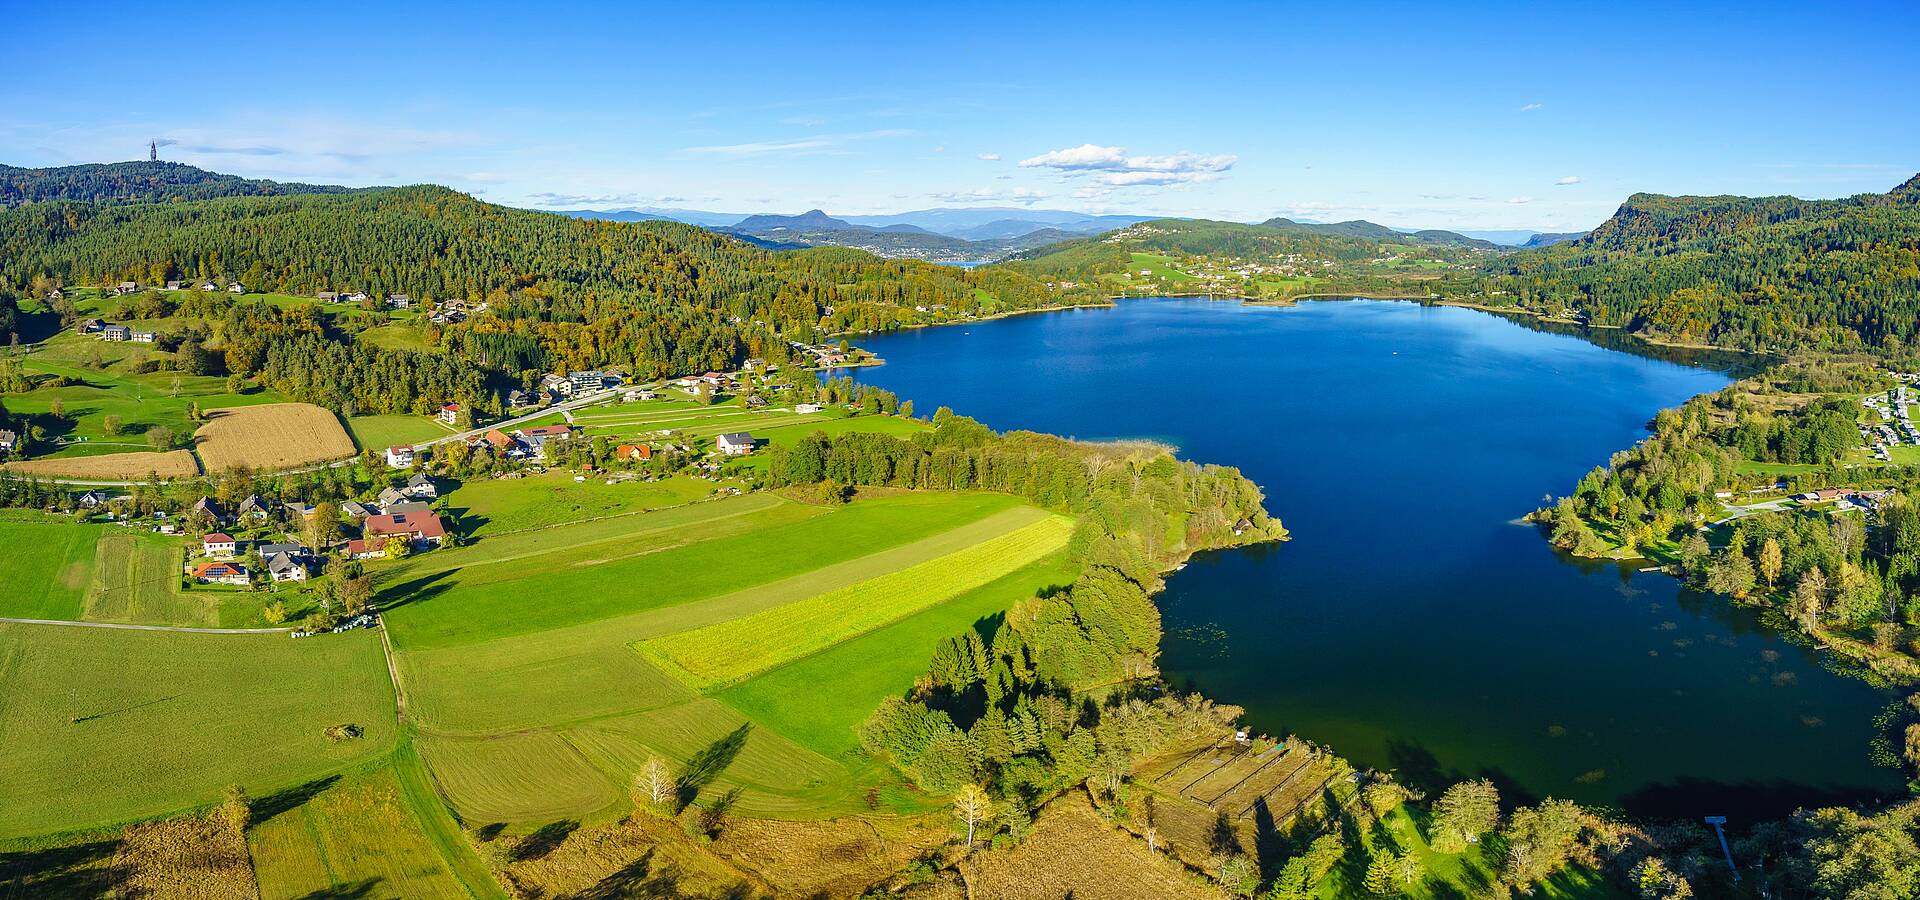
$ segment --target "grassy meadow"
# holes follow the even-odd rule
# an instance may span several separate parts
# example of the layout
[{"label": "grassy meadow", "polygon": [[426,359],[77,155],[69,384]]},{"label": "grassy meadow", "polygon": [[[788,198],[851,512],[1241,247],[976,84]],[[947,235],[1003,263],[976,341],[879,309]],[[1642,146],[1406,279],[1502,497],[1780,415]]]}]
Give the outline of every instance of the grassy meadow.
[{"label": "grassy meadow", "polygon": [[424,416],[400,414],[376,414],[349,417],[346,421],[348,430],[357,446],[362,450],[377,449],[400,445],[410,445],[446,436],[453,432],[435,420]]},{"label": "grassy meadow", "polygon": [[[376,634],[367,631],[293,641],[284,635],[200,634],[0,623],[0,682],[8,686],[0,709],[0,789],[0,838],[97,826],[151,816],[217,800],[225,785],[238,783],[261,796],[390,751],[395,738],[394,698]],[[364,728],[364,737],[336,743],[324,733],[329,726],[349,723]]]},{"label": "grassy meadow", "polygon": [[[0,514],[0,546],[16,549],[0,554],[0,583],[7,587],[0,591],[0,617],[77,620],[82,616],[89,587],[95,578],[95,546],[104,531],[104,526],[77,524],[30,511],[8,511]],[[34,552],[20,552],[20,548],[34,548]]]}]

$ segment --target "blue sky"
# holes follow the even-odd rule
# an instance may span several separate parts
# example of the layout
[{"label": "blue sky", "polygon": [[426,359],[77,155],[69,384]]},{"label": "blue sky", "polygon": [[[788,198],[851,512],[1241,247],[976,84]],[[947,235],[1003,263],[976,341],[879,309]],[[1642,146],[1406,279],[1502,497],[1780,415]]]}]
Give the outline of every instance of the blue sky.
[{"label": "blue sky", "polygon": [[351,184],[438,182],[505,204],[555,208],[663,205],[740,212],[825,210],[846,215],[954,205],[1007,205],[1232,218],[1366,218],[1397,226],[1566,230],[1591,227],[1634,191],[1835,196],[1886,189],[1920,171],[1920,59],[1912,3],[1854,3],[1829,13],[1801,4],[1485,4],[1457,11],[1440,4],[836,4],[473,4],[441,11],[341,2],[306,10],[203,4],[11,4],[8,32],[45,49],[17,57],[0,78],[0,163],[40,166],[137,158],[158,137],[164,158],[255,177]]}]

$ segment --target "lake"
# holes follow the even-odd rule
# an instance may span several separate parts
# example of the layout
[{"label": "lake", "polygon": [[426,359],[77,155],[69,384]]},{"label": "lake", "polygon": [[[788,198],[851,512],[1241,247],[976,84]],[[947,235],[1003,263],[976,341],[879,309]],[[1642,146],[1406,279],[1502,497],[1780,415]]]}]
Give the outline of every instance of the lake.
[{"label": "lake", "polygon": [[1314,301],[1283,309],[1226,301],[1158,299],[872,336],[860,343],[888,361],[857,376],[914,400],[923,415],[944,404],[999,429],[1023,428],[1089,439],[1148,438],[1174,444],[1186,459],[1237,466],[1258,483],[1294,538],[1285,544],[1202,554],[1168,581],[1162,666],[1171,683],[1244,708],[1255,727],[1325,744],[1363,767],[1393,768],[1404,781],[1432,790],[1469,776],[1492,777],[1511,801],[1558,796],[1646,815],[1747,817],[1900,793],[1901,774],[1875,762],[1876,721],[1896,697],[1825,668],[1816,656],[1767,630],[1753,613],[1683,589],[1669,576],[1562,556],[1519,518],[1644,436],[1653,413],[1729,383],[1726,373],[1614,349],[1477,311],[1385,301]]}]

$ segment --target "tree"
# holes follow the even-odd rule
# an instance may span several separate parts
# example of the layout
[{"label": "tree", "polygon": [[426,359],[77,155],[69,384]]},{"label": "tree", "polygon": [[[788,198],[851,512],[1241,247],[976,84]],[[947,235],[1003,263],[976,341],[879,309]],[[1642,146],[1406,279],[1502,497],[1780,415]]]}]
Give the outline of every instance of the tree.
[{"label": "tree", "polygon": [[285,622],[289,613],[283,601],[276,601],[264,607],[262,614],[263,618],[268,624],[277,626]]},{"label": "tree", "polygon": [[1388,851],[1376,851],[1371,857],[1365,875],[1363,884],[1366,891],[1371,895],[1383,897],[1400,893],[1396,883],[1398,879],[1398,861],[1396,856]]},{"label": "tree", "polygon": [[1217,865],[1215,875],[1223,890],[1233,897],[1251,897],[1258,888],[1260,879],[1259,867],[1250,857],[1243,853],[1230,853],[1222,856]]},{"label": "tree", "polygon": [[1745,597],[1756,586],[1753,568],[1744,553],[1729,549],[1716,556],[1709,565],[1705,587],[1714,592],[1736,597]]},{"label": "tree", "polygon": [[1630,875],[1636,894],[1643,900],[1685,900],[1694,896],[1690,884],[1684,877],[1674,871],[1662,860],[1656,857],[1648,857],[1635,866]]},{"label": "tree", "polygon": [[1536,807],[1515,810],[1503,835],[1508,841],[1509,853],[1502,875],[1512,886],[1523,887],[1547,879],[1566,863],[1585,824],[1586,813],[1570,801],[1548,799]]},{"label": "tree", "polygon": [[1398,873],[1404,885],[1410,888],[1424,877],[1424,865],[1418,857],[1412,854],[1398,857],[1397,864]]},{"label": "tree", "polygon": [[104,416],[102,421],[104,433],[109,436],[117,436],[121,434],[123,426],[123,422],[120,416],[116,414],[109,414]]},{"label": "tree", "polygon": [[307,530],[310,543],[317,549],[322,550],[339,540],[341,533],[338,504],[331,501],[323,501],[316,504],[307,522]]},{"label": "tree", "polygon": [[1758,558],[1759,569],[1762,576],[1766,581],[1770,590],[1774,588],[1782,571],[1784,560],[1783,552],[1777,540],[1769,536],[1762,545]]},{"label": "tree", "polygon": [[403,559],[411,554],[411,542],[405,535],[394,535],[387,538],[382,547],[384,556],[389,559]]},{"label": "tree", "polygon": [[153,449],[162,451],[171,449],[174,444],[174,435],[172,430],[164,426],[153,425],[146,432],[146,440]]},{"label": "tree", "polygon": [[966,844],[969,848],[973,845],[975,824],[991,814],[993,806],[991,799],[983,788],[974,784],[962,785],[953,800],[953,807],[956,818],[963,820],[967,828]]},{"label": "tree", "polygon": [[654,755],[649,757],[633,780],[633,796],[636,807],[652,807],[658,809],[667,809],[677,797],[678,784],[668,764],[660,756]]},{"label": "tree", "polygon": [[1810,634],[1818,627],[1827,593],[1827,581],[1819,566],[1814,566],[1801,576],[1796,586],[1789,604],[1789,614],[1802,630]]},{"label": "tree", "polygon": [[1488,779],[1458,783],[1448,788],[1434,804],[1431,827],[1433,849],[1445,853],[1460,853],[1480,836],[1497,828],[1499,813],[1499,796],[1497,788]]},{"label": "tree", "polygon": [[236,784],[227,786],[224,799],[219,809],[219,816],[235,835],[242,835],[251,822],[251,811],[249,797],[243,788]]}]

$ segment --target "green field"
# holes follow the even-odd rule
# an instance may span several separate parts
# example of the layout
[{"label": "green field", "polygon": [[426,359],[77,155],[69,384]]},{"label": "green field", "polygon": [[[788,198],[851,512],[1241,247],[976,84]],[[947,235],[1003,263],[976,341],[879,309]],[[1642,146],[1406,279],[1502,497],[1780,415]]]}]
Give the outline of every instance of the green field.
[{"label": "green field", "polygon": [[[106,825],[218,800],[224,785],[237,782],[256,795],[269,794],[391,750],[395,736],[393,695],[376,634],[365,631],[295,640],[283,635],[218,635],[0,623],[0,745],[7,748],[0,760],[0,838]],[[324,733],[327,726],[357,723],[365,736],[335,744]]]},{"label": "green field", "polygon": [[79,525],[32,512],[10,510],[0,517],[0,547],[11,548],[0,554],[0,617],[76,620],[82,618],[87,591],[95,576],[95,545],[104,530],[100,525]]},{"label": "green field", "polygon": [[345,423],[357,446],[364,450],[419,443],[447,436],[453,432],[434,419],[423,416],[389,414],[352,416]]},{"label": "green field", "polygon": [[384,766],[321,779],[281,796],[260,798],[267,815],[250,826],[247,839],[262,900],[293,900],[316,897],[395,896],[464,900],[470,896],[429,836],[392,766]]},{"label": "green field", "polygon": [[436,348],[427,342],[424,332],[419,327],[406,324],[388,324],[369,329],[359,334],[359,339],[375,347],[392,350],[430,351]]},{"label": "green field", "polygon": [[[1195,280],[1193,276],[1176,268],[1173,259],[1167,256],[1135,252],[1131,254],[1131,260],[1128,271],[1136,277],[1152,277],[1178,282]],[[1146,276],[1139,275],[1140,270],[1147,270],[1150,274]]]},{"label": "green field", "polygon": [[1064,548],[1073,528],[1071,519],[1054,515],[946,556],[758,613],[643,642],[637,647],[649,660],[697,689],[706,690],[740,681],[752,675],[820,651],[980,587]]},{"label": "green field", "polygon": [[983,494],[925,494],[854,504],[827,516],[623,558],[609,545],[606,555],[558,567],[529,562],[502,573],[465,569],[411,588],[386,617],[398,645],[413,649],[449,646],[545,630],[638,611],[667,607],[748,587],[953,528],[969,520],[1017,505],[1011,497]]},{"label": "green field", "polygon": [[182,591],[182,539],[116,528],[102,535],[97,544],[97,562],[85,602],[84,618],[88,621],[211,627],[219,623],[219,599],[231,595],[209,591]]},{"label": "green field", "polygon": [[584,816],[608,808],[622,799],[623,791],[558,733],[538,731],[481,738],[421,738],[417,744],[443,793],[464,822],[476,823],[546,821],[569,816]]},{"label": "green field", "polygon": [[445,495],[447,507],[456,510],[473,537],[578,523],[607,516],[681,505],[712,493],[714,483],[680,475],[652,482],[629,481],[608,485],[598,481],[574,482],[570,474],[556,471],[514,479],[474,479]]},{"label": "green field", "polygon": [[1063,552],[1057,552],[910,617],[754,677],[715,694],[718,699],[813,751],[838,759],[859,746],[854,728],[888,697],[896,695],[924,671],[937,643],[1002,614],[1014,604],[1048,588],[1071,584],[1080,567]]}]

